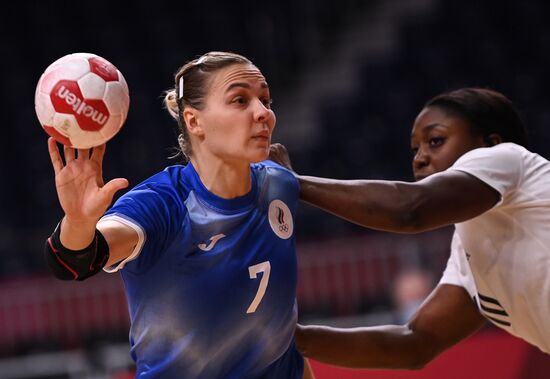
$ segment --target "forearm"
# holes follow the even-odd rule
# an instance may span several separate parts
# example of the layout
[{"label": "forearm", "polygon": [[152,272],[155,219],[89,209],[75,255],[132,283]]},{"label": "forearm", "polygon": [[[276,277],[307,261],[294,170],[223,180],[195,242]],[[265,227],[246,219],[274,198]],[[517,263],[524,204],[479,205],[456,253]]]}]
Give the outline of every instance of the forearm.
[{"label": "forearm", "polygon": [[421,368],[442,352],[478,330],[485,322],[467,291],[462,287],[446,284],[437,286],[420,307],[406,326],[389,325],[383,326],[347,329],[339,329],[322,326],[304,326],[298,325],[295,333],[298,347],[306,356],[329,364],[351,367],[401,369],[410,369]]},{"label": "forearm", "polygon": [[468,220],[481,214],[494,206],[500,198],[500,194],[494,189],[480,180],[465,173],[452,171],[435,174],[418,182],[413,183],[397,181],[363,180],[339,180],[302,176],[298,176],[301,199],[311,204],[350,221],[369,228],[402,233],[416,233]]},{"label": "forearm", "polygon": [[301,190],[300,194],[302,200],[354,223],[370,228],[395,232],[416,232],[412,212],[413,194],[406,188],[411,186],[406,182],[354,180],[337,180],[304,176],[298,176]]},{"label": "forearm", "polygon": [[428,344],[423,344],[420,337],[412,332],[407,326],[387,325],[386,326],[346,329],[340,329],[323,326],[308,326],[300,327],[296,334],[297,343],[304,356],[329,364],[354,368],[414,369],[423,367],[427,363],[437,354]]}]

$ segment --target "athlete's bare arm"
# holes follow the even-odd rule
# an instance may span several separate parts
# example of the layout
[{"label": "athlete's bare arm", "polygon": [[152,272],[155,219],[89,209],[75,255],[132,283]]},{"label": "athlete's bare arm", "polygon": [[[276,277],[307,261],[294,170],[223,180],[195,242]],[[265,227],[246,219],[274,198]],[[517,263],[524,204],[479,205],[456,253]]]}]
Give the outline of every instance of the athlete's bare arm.
[{"label": "athlete's bare arm", "polygon": [[465,221],[481,214],[493,207],[501,199],[498,192],[480,180],[468,174],[457,171],[444,171],[414,183],[395,181],[361,180],[337,180],[304,176],[298,176],[301,189],[301,199],[338,216],[365,227],[394,232],[414,233]]},{"label": "athlete's bare arm", "polygon": [[[369,228],[402,233],[416,233],[464,221],[479,215],[493,207],[500,199],[500,194],[494,189],[475,177],[459,171],[444,171],[414,183],[398,181],[366,180],[339,180],[307,176],[296,175],[300,184],[300,196],[302,200],[349,221]],[[292,171],[290,159],[286,148],[280,144],[272,144],[270,150],[270,158]]]},{"label": "athlete's bare arm", "polygon": [[65,214],[61,224],[60,240],[64,247],[71,250],[79,250],[89,246],[94,237],[96,226],[103,234],[109,246],[110,257],[107,266],[122,260],[130,255],[138,241],[138,234],[130,227],[116,223],[108,223],[97,226],[97,222],[111,204],[114,194],[119,190],[128,186],[127,179],[120,178],[114,179],[104,184],[102,172],[102,164],[105,151],[105,145],[99,146],[93,149],[91,156],[89,150],[76,150],[68,147],[64,147],[65,162],[63,162],[55,140],[51,137],[48,141],[48,148],[55,174],[56,187],[59,200]]},{"label": "athlete's bare arm", "polygon": [[454,285],[443,284],[436,287],[407,325],[392,325],[346,329],[333,328],[324,326],[297,326],[296,337],[299,350],[307,357],[333,365],[358,368],[414,369],[421,368],[446,349],[463,339],[481,327],[485,321],[465,289]]}]

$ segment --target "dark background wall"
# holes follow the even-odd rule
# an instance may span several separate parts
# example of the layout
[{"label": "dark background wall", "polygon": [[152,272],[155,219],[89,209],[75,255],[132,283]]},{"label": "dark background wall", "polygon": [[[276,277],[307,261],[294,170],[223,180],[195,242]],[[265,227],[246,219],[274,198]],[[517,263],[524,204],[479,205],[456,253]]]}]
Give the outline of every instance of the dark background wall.
[{"label": "dark background wall", "polygon": [[[550,22],[550,3],[542,0],[509,1],[487,0],[368,0],[190,1],[168,2],[138,0],[129,2],[105,1],[82,2],[65,0],[12,2],[0,8],[0,106],[4,133],[0,144],[0,324],[7,328],[0,338],[0,356],[25,355],[41,350],[55,351],[86,344],[97,347],[104,340],[121,344],[119,368],[128,364],[127,323],[123,294],[116,276],[94,278],[84,284],[50,282],[42,256],[42,243],[63,215],[56,197],[53,174],[46,147],[47,138],[34,113],[34,89],[43,70],[58,57],[75,52],[92,52],[109,60],[121,70],[129,84],[131,101],[128,119],[120,133],[109,143],[105,163],[105,178],[127,176],[132,186],[175,161],[169,159],[176,144],[176,124],[162,107],[162,92],[173,85],[173,73],[186,62],[210,50],[236,51],[252,59],[269,80],[278,121],[275,139],[289,146],[295,169],[302,173],[340,178],[366,178],[411,180],[409,136],[413,120],[429,98],[443,91],[463,86],[491,87],[504,93],[518,106],[529,129],[532,150],[550,158]],[[437,282],[447,258],[450,229],[419,236],[399,236],[362,229],[302,204],[296,223],[300,269],[299,303],[302,320],[356,316],[355,320],[334,321],[346,325],[387,322],[387,318],[362,318],[386,312],[392,305],[392,288],[400,270],[408,266],[421,267]],[[91,355],[104,350],[85,349],[94,369],[112,372],[103,359]],[[0,379],[5,375],[6,362],[0,359]]]},{"label": "dark background wall", "polygon": [[[126,125],[117,137],[108,144],[105,177],[126,176],[133,185],[172,162],[168,158],[175,143],[175,124],[162,107],[162,92],[172,85],[173,74],[182,64],[209,50],[232,50],[248,56],[260,67],[270,82],[276,111],[282,121],[288,109],[308,107],[315,116],[315,138],[299,137],[302,125],[280,122],[275,137],[289,145],[296,169],[304,173],[345,178],[367,177],[411,180],[408,134],[414,118],[426,100],[441,91],[462,86],[488,86],[504,92],[517,104],[529,126],[533,149],[545,156],[550,155],[549,109],[550,25],[547,21],[550,5],[543,1],[411,1],[410,13],[396,21],[379,10],[407,2],[343,0],[339,1],[287,0],[266,3],[249,1],[112,2],[102,0],[91,2],[57,1],[14,2],[3,6],[0,26],[1,70],[4,74],[0,87],[4,132],[1,150],[0,223],[0,276],[45,269],[40,254],[42,242],[62,215],[57,202],[46,146],[46,136],[38,124],[33,107],[34,88],[41,73],[55,59],[72,52],[93,52],[110,60],[124,73],[130,88],[131,106]],[[298,96],[282,110],[277,106],[299,91],[305,77],[313,74],[319,65],[337,71],[341,62],[336,55],[350,41],[345,31],[387,16],[388,33],[379,35],[354,35],[356,44],[377,42],[392,38],[392,46],[377,54],[351,56],[355,88],[344,95],[326,89],[318,91],[314,104]],[[303,239],[364,231],[304,206],[299,219],[298,236]],[[420,16],[413,10],[416,3],[430,9]],[[321,85],[325,77],[313,78]]]},{"label": "dark background wall", "polygon": [[348,13],[366,6],[359,1],[342,1],[337,4],[309,1],[281,1],[266,3],[242,0],[222,2],[202,1],[158,2],[147,1],[115,2],[101,0],[92,2],[62,1],[33,1],[22,3],[13,2],[3,8],[0,26],[1,70],[5,75],[1,87],[3,123],[5,132],[0,157],[2,163],[0,195],[1,201],[0,244],[0,276],[44,269],[40,253],[42,242],[62,215],[57,202],[51,169],[46,148],[46,135],[41,129],[34,112],[34,88],[43,70],[58,57],[75,52],[92,52],[112,61],[123,73],[130,87],[131,107],[125,127],[109,145],[105,166],[105,177],[126,176],[133,185],[174,162],[168,159],[176,142],[176,125],[162,107],[162,93],[173,84],[173,73],[184,63],[210,50],[226,50],[238,52],[252,59],[263,71],[269,80],[275,100],[282,97],[305,68],[304,46],[313,43],[330,48],[331,33],[342,28],[342,21]]}]

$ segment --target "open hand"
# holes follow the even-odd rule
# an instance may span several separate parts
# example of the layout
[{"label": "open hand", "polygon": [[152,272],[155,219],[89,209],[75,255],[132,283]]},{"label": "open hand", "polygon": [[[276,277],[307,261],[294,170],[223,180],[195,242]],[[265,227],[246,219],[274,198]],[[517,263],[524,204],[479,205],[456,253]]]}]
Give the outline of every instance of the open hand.
[{"label": "open hand", "polygon": [[77,150],[69,147],[64,147],[65,164],[62,159],[56,141],[52,138],[48,138],[48,148],[55,175],[55,180],[58,197],[66,217],[76,222],[86,223],[91,222],[95,224],[108,208],[116,192],[128,186],[128,179],[120,178],[114,179],[104,184],[102,173],[102,164],[106,146],[102,145],[94,148],[90,157],[90,149]]}]

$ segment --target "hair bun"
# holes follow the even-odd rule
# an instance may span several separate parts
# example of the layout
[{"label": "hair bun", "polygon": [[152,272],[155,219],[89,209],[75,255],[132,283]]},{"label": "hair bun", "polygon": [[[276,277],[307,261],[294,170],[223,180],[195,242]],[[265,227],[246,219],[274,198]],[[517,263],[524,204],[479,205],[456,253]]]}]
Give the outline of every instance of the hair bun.
[{"label": "hair bun", "polygon": [[164,104],[167,110],[170,114],[175,120],[178,120],[179,116],[179,106],[178,106],[176,90],[172,89],[167,91],[164,100]]}]

